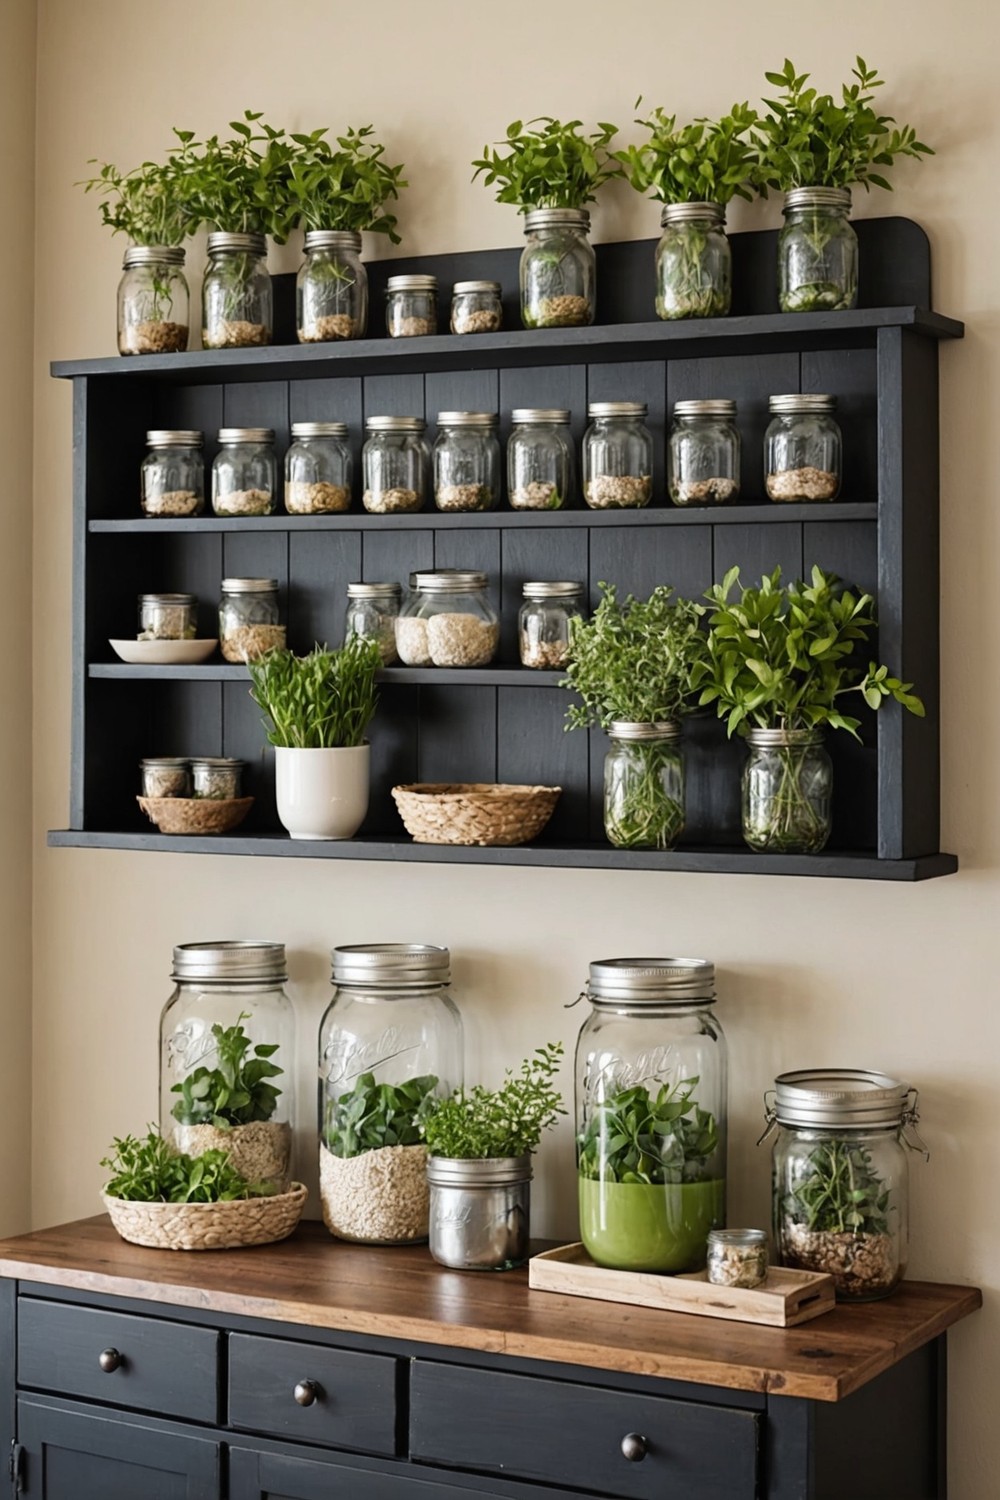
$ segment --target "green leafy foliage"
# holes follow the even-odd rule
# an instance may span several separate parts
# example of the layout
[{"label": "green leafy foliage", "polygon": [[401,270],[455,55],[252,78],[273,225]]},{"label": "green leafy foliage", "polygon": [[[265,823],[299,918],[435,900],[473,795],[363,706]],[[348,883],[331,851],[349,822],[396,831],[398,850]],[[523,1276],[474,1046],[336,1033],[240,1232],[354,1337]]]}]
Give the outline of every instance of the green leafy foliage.
[{"label": "green leafy foliage", "polygon": [[374,680],[382,662],[376,640],[350,635],[340,650],[318,645],[307,656],[299,657],[286,650],[274,651],[247,665],[252,679],[251,695],[270,720],[267,737],[271,745],[295,748],[346,748],[361,745],[379,702]]},{"label": "green leafy foliage", "polygon": [[709,1164],[719,1145],[718,1127],[713,1115],[699,1106],[693,1094],[700,1078],[696,1075],[673,1084],[664,1083],[654,1095],[643,1085],[623,1089],[596,1105],[589,1113],[583,1132],[578,1136],[578,1169],[582,1177],[611,1182],[658,1185],[706,1181],[716,1173]]},{"label": "green leafy foliage", "polygon": [[561,1095],[551,1082],[559,1070],[563,1050],[562,1043],[548,1044],[523,1061],[517,1074],[507,1069],[502,1087],[492,1092],[481,1085],[455,1091],[448,1099],[435,1100],[421,1127],[429,1150],[433,1156],[467,1159],[510,1158],[527,1154],[538,1148],[543,1130],[555,1124],[559,1116],[566,1114]]},{"label": "green leafy foliage", "polygon": [[[100,164],[98,175],[76,184],[101,196],[100,208],[102,223],[115,234],[124,233],[133,244],[147,246],[178,246],[198,229],[198,220],[187,198],[182,174],[174,160],[161,164],[148,161],[126,172],[111,163]],[[88,165],[97,165],[96,159],[91,159]]]},{"label": "green leafy foliage", "polygon": [[266,124],[260,111],[245,110],[243,119],[230,122],[231,137],[210,136],[203,142],[196,142],[193,131],[174,129],[178,143],[169,159],[195,221],[215,230],[231,233],[264,233],[283,244],[290,229],[287,181],[295,147],[283,130]]},{"label": "green leafy foliage", "polygon": [[871,1153],[863,1147],[845,1140],[833,1140],[817,1147],[809,1155],[807,1172],[783,1201],[782,1211],[785,1218],[815,1233],[885,1234],[888,1229],[889,1191],[872,1165]]},{"label": "green leafy foliage", "polygon": [[516,120],[508,126],[503,152],[484,146],[482,159],[473,160],[473,180],[482,174],[486,187],[498,183],[497,202],[515,204],[523,210],[539,208],[581,208],[595,199],[598,187],[605,181],[622,174],[608,148],[619,127],[601,122],[596,130],[585,136],[579,119],[564,123],[545,115],[525,123]]},{"label": "green leafy foliage", "polygon": [[422,1139],[421,1127],[433,1106],[439,1079],[433,1075],[423,1075],[398,1085],[378,1084],[373,1073],[367,1072],[359,1077],[353,1089],[327,1102],[324,1137],[327,1147],[333,1155],[344,1158],[355,1156],[385,1147],[419,1145]]},{"label": "green leafy foliage", "polygon": [[756,152],[749,132],[759,116],[746,102],[734,104],[729,113],[716,121],[701,118],[678,128],[675,115],[668,115],[659,107],[647,117],[635,120],[649,132],[649,139],[639,147],[634,145],[613,154],[622,167],[626,178],[635,190],[664,203],[709,202],[727,205],[735,195],[751,201]]},{"label": "green leafy foliage", "polygon": [[252,1044],[241,1023],[250,1016],[242,1012],[235,1025],[226,1029],[216,1023],[212,1028],[218,1065],[214,1068],[199,1067],[173,1086],[171,1092],[181,1096],[173,1107],[172,1116],[182,1125],[212,1124],[223,1131],[237,1125],[270,1120],[282,1091],[267,1080],[283,1075],[283,1069],[270,1060],[279,1049],[277,1044]]},{"label": "green leafy foliage", "polygon": [[385,209],[386,202],[399,198],[399,189],[408,185],[402,176],[403,165],[391,166],[384,161],[385,146],[370,140],[375,128],[369,124],[358,129],[350,128],[344,136],[336,137],[336,146],[326,139],[327,131],[323,128],[307,134],[292,133],[290,138],[296,149],[290,159],[286,186],[290,227],[297,224],[306,229],[360,231],[386,234],[394,245],[400,243],[396,217]]},{"label": "green leafy foliage", "polygon": [[141,1140],[130,1135],[114,1139],[112,1154],[100,1162],[111,1174],[104,1191],[110,1196],[134,1202],[209,1203],[268,1196],[274,1189],[268,1184],[251,1184],[230,1166],[228,1152],[221,1150],[210,1150],[195,1158],[175,1151],[151,1126],[147,1136]]}]

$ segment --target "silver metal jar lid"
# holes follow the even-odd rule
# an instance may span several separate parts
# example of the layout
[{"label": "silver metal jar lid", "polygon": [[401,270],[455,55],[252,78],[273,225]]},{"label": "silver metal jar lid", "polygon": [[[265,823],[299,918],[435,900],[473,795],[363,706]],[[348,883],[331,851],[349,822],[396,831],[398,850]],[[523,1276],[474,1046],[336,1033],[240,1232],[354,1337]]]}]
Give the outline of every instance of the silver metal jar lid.
[{"label": "silver metal jar lid", "polygon": [[345,439],[348,434],[347,424],[340,422],[296,422],[291,425],[291,435],[293,439],[299,439],[315,437],[328,437],[340,439]]},{"label": "silver metal jar lid", "polygon": [[901,1125],[912,1105],[913,1093],[907,1084],[879,1071],[832,1068],[797,1070],[779,1075],[775,1081],[773,1114],[780,1124],[808,1127],[863,1128],[867,1126]]},{"label": "silver metal jar lid", "polygon": [[511,413],[511,422],[517,425],[546,424],[568,424],[572,418],[569,410],[563,409],[529,408],[514,408]]},{"label": "silver metal jar lid", "polygon": [[273,443],[275,435],[274,429],[260,427],[225,427],[218,430],[218,441],[220,445],[226,446],[244,443],[255,444],[266,444]]},{"label": "silver metal jar lid", "polygon": [[490,428],[497,426],[498,418],[496,413],[481,412],[444,411],[438,413],[436,420],[439,427],[457,427]]},{"label": "silver metal jar lid", "polygon": [[812,413],[830,413],[836,409],[837,399],[835,395],[823,394],[790,393],[769,396],[769,410],[773,413],[801,414]]},{"label": "silver metal jar lid", "polygon": [[185,261],[185,251],[184,247],[158,245],[148,246],[132,245],[125,250],[123,258],[123,269],[128,269],[157,264],[183,266]]},{"label": "silver metal jar lid", "polygon": [[612,721],[608,728],[609,737],[620,742],[645,742],[666,739],[678,739],[681,735],[681,725],[675,721],[657,721],[642,723],[627,721]]},{"label": "silver metal jar lid", "polygon": [[843,208],[850,209],[852,198],[850,188],[840,188],[803,186],[786,191],[784,198],[783,212],[814,208]]},{"label": "silver metal jar lid", "polygon": [[501,285],[498,281],[482,280],[470,280],[453,283],[453,296],[459,296],[469,294],[499,295],[501,291]]},{"label": "silver metal jar lid", "polygon": [[240,983],[267,981],[283,982],[288,978],[284,943],[260,941],[218,941],[174,946],[172,977],[177,980],[225,981]]},{"label": "silver metal jar lid", "polygon": [[264,234],[255,232],[235,232],[213,231],[208,234],[206,247],[209,255],[218,252],[236,252],[253,254],[260,258],[266,254],[266,240]]},{"label": "silver metal jar lid", "polygon": [[333,984],[394,985],[444,984],[450,980],[450,952],[448,948],[431,945],[382,943],[338,946],[332,950],[332,980]]},{"label": "silver metal jar lid", "polygon": [[401,585],[397,582],[352,582],[347,585],[347,597],[361,599],[393,596],[398,598],[401,594]]},{"label": "silver metal jar lid", "polygon": [[525,217],[525,234],[549,228],[576,228],[586,231],[590,230],[590,213],[585,209],[557,208],[539,208],[526,211]]},{"label": "silver metal jar lid", "polygon": [[717,399],[701,399],[681,400],[674,403],[673,415],[678,418],[702,416],[713,416],[733,419],[737,412],[736,400],[716,398]]},{"label": "silver metal jar lid", "polygon": [[362,237],[360,232],[348,230],[306,230],[304,237],[304,250],[338,249],[349,250],[358,253],[362,247]]},{"label": "silver metal jar lid", "polygon": [[141,760],[140,765],[144,768],[186,768],[191,764],[190,757],[148,757]]},{"label": "silver metal jar lid", "polygon": [[437,279],[434,275],[420,274],[402,274],[389,277],[387,283],[387,295],[399,292],[430,292],[435,293],[437,289]]},{"label": "silver metal jar lid", "polygon": [[578,597],[584,593],[584,586],[581,582],[563,581],[530,581],[524,583],[522,592],[525,599],[540,599],[566,597]]},{"label": "silver metal jar lid", "polygon": [[481,591],[487,587],[488,579],[485,573],[477,571],[447,570],[440,570],[433,572],[419,572],[411,576],[415,581],[410,585],[421,592],[454,592],[459,593]]},{"label": "silver metal jar lid", "polygon": [[242,594],[276,592],[278,587],[277,579],[255,578],[223,578],[221,585],[222,592],[230,594]]},{"label": "silver metal jar lid", "polygon": [[146,442],[149,447],[156,448],[175,446],[198,447],[202,446],[204,440],[201,432],[193,430],[173,429],[154,429],[146,432]]},{"label": "silver metal jar lid", "polygon": [[422,433],[426,427],[426,421],[420,416],[374,415],[366,418],[366,429],[372,432]]},{"label": "silver metal jar lid", "polygon": [[690,202],[664,204],[661,211],[661,227],[700,221],[708,219],[718,226],[725,223],[725,210],[719,203],[711,201]]},{"label": "silver metal jar lid", "polygon": [[588,416],[592,418],[611,418],[615,417],[630,418],[644,418],[648,412],[648,404],[643,402],[616,401],[589,402],[588,409]]},{"label": "silver metal jar lid", "polygon": [[145,593],[138,596],[141,604],[151,603],[167,606],[184,607],[193,605],[196,601],[196,596],[188,593]]},{"label": "silver metal jar lid", "polygon": [[429,1155],[426,1169],[428,1183],[438,1187],[452,1187],[467,1190],[483,1187],[491,1187],[531,1181],[533,1176],[531,1154],[527,1153],[519,1157],[503,1158],[447,1158]]},{"label": "silver metal jar lid", "polygon": [[244,759],[229,757],[193,757],[190,762],[193,769],[199,767],[208,767],[212,769],[241,769],[247,764]]},{"label": "silver metal jar lid", "polygon": [[702,959],[674,958],[618,958],[591,962],[588,992],[593,1004],[614,1003],[686,1004],[694,999],[711,1004],[715,999],[714,984],[715,974],[714,962]]}]

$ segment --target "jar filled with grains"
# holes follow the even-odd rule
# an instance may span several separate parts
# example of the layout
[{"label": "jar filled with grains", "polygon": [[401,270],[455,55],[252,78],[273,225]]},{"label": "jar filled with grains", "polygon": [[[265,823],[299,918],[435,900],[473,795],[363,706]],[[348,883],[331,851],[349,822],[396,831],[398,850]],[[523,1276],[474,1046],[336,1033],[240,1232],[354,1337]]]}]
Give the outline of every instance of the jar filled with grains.
[{"label": "jar filled with grains", "polygon": [[139,595],[139,641],[182,641],[195,639],[197,635],[197,602],[194,595],[184,593],[159,593]]},{"label": "jar filled with grains", "polygon": [[185,252],[180,246],[135,246],[126,249],[123,260],[123,275],[118,286],[118,347],[120,355],[138,355],[183,352],[188,348],[190,301],[188,284],[184,274]]},{"label": "jar filled with grains", "polygon": [[526,328],[572,327],[589,325],[594,321],[596,268],[594,251],[589,241],[590,215],[585,209],[546,208],[530,210],[525,216],[526,243],[520,259],[521,320]]},{"label": "jar filled with grains", "polygon": [[285,627],[279,624],[278,580],[259,578],[229,578],[223,580],[219,614],[220,630],[220,647],[225,660],[235,663],[257,660],[272,650],[284,648],[286,637]]},{"label": "jar filled with grains", "polygon": [[347,585],[348,600],[345,621],[345,635],[375,640],[378,646],[383,666],[389,666],[398,660],[395,630],[401,602],[401,586],[395,582],[354,582]]},{"label": "jar filled with grains", "polygon": [[500,450],[496,433],[497,417],[495,413],[446,411],[437,415],[439,433],[433,448],[434,500],[438,511],[487,511],[495,508],[498,498],[500,462]]},{"label": "jar filled with grains", "polygon": [[209,800],[228,800],[241,798],[242,793],[242,775],[245,763],[242,759],[223,757],[210,757],[191,760],[192,789],[194,798]]},{"label": "jar filled with grains", "polygon": [[274,451],[274,430],[265,428],[234,428],[220,428],[218,435],[220,450],[214,461],[212,471],[212,505],[215,513],[222,516],[268,515],[274,511],[277,483],[276,461]]},{"label": "jar filled with grains", "polygon": [[192,784],[189,758],[184,757],[152,757],[141,760],[142,794],[148,798],[190,798]]},{"label": "jar filled with grains", "polygon": [[736,402],[727,399],[677,401],[674,407],[668,451],[669,489],[673,503],[680,506],[722,504],[738,498],[740,487],[740,436],[736,424]]},{"label": "jar filled with grains", "polygon": [[714,1285],[751,1289],[759,1286],[767,1279],[768,1263],[768,1246],[765,1232],[758,1229],[714,1229],[709,1231],[707,1245],[707,1280]]},{"label": "jar filled with grains", "polygon": [[366,422],[367,438],[362,451],[363,477],[363,504],[366,511],[378,514],[420,511],[424,506],[430,453],[423,435],[426,424],[421,416],[370,416]]},{"label": "jar filled with grains", "polygon": [[393,338],[427,336],[437,334],[437,279],[432,275],[414,274],[388,277],[386,296],[386,322],[388,335]]},{"label": "jar filled with grains", "polygon": [[560,669],[564,667],[569,655],[572,619],[583,617],[584,585],[577,582],[526,582],[523,586],[523,602],[519,612],[518,628],[520,661],[526,667],[537,669]]},{"label": "jar filled with grains", "polygon": [[360,258],[362,244],[361,233],[354,231],[306,230],[304,237],[304,261],[296,278],[296,317],[297,335],[299,343],[313,343],[362,338],[367,328],[368,294],[367,272]]},{"label": "jar filled with grains", "polygon": [[285,479],[284,500],[286,511],[291,514],[325,514],[346,512],[350,508],[352,459],[347,440],[348,433],[346,424],[338,422],[295,422],[291,428],[292,443],[285,456]]},{"label": "jar filled with grains", "polygon": [[591,422],[583,439],[583,466],[584,498],[591,509],[619,508],[640,508],[648,505],[652,495],[653,441],[644,419],[648,409],[645,403],[623,401],[589,403],[588,412]]},{"label": "jar filled with grains", "polygon": [[202,342],[205,349],[237,348],[267,346],[271,342],[273,318],[273,288],[266,262],[266,240],[264,234],[212,232],[207,237],[208,264],[202,284]]},{"label": "jar filled with grains", "polygon": [[569,501],[573,484],[573,447],[569,431],[570,411],[561,409],[517,408],[511,412],[512,428],[507,447],[507,480],[510,505],[515,509],[562,509]]},{"label": "jar filled with grains", "polygon": [[765,434],[765,469],[767,494],[773,502],[829,501],[835,499],[840,489],[842,457],[841,432],[833,414],[836,409],[836,396],[817,394],[771,395],[768,406],[773,417]]},{"label": "jar filled with grains", "polygon": [[452,333],[461,335],[500,331],[502,324],[501,287],[499,281],[461,281],[453,285],[450,325]]},{"label": "jar filled with grains", "polygon": [[499,620],[488,597],[486,573],[472,571],[440,570],[413,574],[412,591],[405,603],[396,624],[396,641],[400,660],[407,666],[476,667],[488,665],[494,657],[499,639]]},{"label": "jar filled with grains", "polygon": [[141,465],[141,508],[147,516],[181,517],[199,515],[204,507],[204,466],[202,455],[203,436],[201,431],[158,429],[146,432],[147,453]]}]

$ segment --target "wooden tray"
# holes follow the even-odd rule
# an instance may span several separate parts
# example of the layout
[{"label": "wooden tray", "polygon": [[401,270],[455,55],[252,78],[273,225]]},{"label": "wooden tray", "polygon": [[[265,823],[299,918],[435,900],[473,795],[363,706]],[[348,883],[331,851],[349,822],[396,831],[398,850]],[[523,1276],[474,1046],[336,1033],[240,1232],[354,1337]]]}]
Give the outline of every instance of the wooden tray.
[{"label": "wooden tray", "polygon": [[707,1272],[676,1276],[615,1270],[599,1267],[590,1259],[581,1243],[573,1243],[534,1256],[529,1263],[529,1288],[690,1314],[781,1327],[794,1327],[832,1310],[835,1304],[835,1285],[832,1276],[784,1268],[770,1267],[765,1283],[752,1290],[716,1286],[707,1282]]}]

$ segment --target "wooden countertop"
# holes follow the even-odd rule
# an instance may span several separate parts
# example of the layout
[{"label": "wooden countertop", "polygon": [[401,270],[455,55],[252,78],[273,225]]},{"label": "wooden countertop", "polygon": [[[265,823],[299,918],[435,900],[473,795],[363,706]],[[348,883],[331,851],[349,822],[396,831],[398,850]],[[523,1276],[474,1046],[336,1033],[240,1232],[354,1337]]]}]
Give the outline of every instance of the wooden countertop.
[{"label": "wooden countertop", "polygon": [[0,1242],[0,1275],[103,1294],[340,1331],[738,1389],[834,1401],[844,1397],[981,1306],[981,1292],[972,1287],[907,1282],[888,1300],[863,1306],[842,1307],[800,1328],[784,1330],[706,1319],[528,1290],[526,1272],[460,1273],[436,1265],[425,1248],[372,1248],[334,1241],[320,1224],[306,1223],[280,1244],[239,1251],[191,1253],[143,1249],[120,1240],[105,1215]]}]

